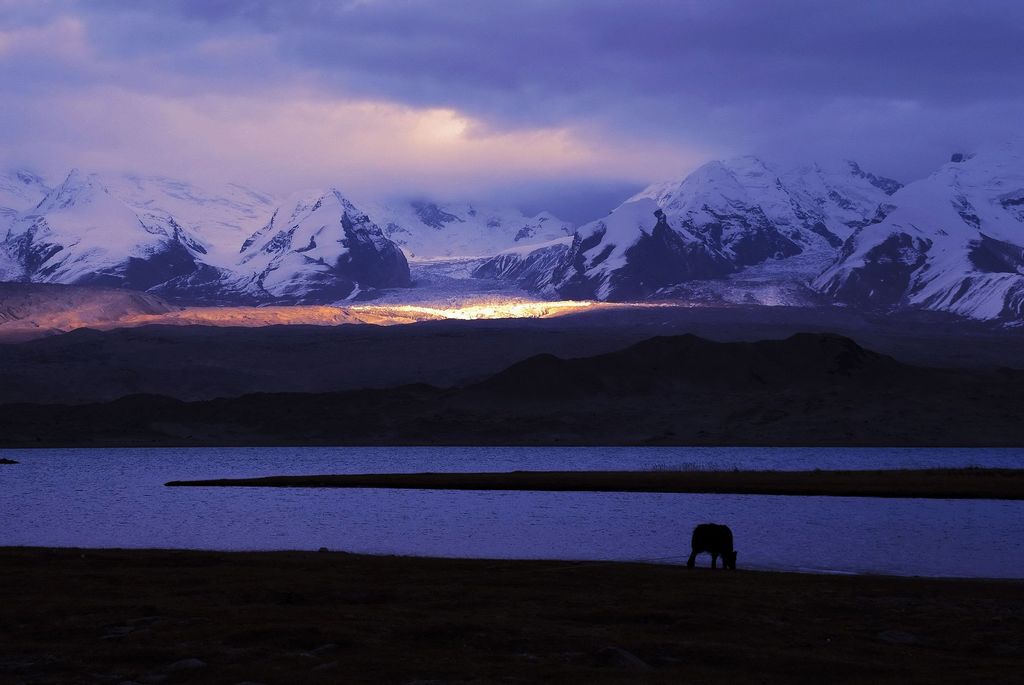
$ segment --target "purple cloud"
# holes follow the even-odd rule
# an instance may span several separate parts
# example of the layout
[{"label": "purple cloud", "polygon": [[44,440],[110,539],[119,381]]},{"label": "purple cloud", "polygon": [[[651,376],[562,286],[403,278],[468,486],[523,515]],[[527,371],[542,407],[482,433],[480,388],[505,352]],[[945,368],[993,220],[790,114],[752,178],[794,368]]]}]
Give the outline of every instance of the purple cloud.
[{"label": "purple cloud", "polygon": [[[1024,113],[1024,6],[1017,2],[855,2],[759,1],[679,2],[653,0],[520,0],[499,3],[464,0],[289,0],[156,0],[35,3],[6,2],[0,30],[50,25],[60,17],[77,23],[87,50],[77,57],[0,55],[7,76],[0,88],[5,97],[34,97],[40,88],[70,90],[109,85],[168,98],[227,93],[282,101],[299,89],[325,99],[382,101],[408,107],[451,109],[471,118],[480,134],[568,128],[585,140],[622,140],[626,147],[645,146],[652,159],[690,149],[677,165],[682,172],[701,157],[754,151],[782,157],[856,156],[885,173],[905,178],[925,173],[954,148],[968,148],[1018,132]],[[622,164],[621,182],[644,180],[635,161]],[[528,172],[519,166],[509,183],[525,183]],[[651,161],[651,179],[669,164]]]}]

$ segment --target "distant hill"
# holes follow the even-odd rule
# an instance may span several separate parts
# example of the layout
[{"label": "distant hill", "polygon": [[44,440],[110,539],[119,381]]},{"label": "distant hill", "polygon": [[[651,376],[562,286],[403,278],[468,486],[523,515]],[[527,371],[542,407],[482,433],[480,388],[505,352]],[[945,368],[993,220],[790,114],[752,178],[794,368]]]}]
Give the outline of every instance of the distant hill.
[{"label": "distant hill", "polygon": [[546,355],[532,357],[481,381],[447,389],[424,384],[336,393],[268,393],[192,402],[151,395],[126,396],[113,402],[72,406],[17,404],[0,406],[0,446],[59,445],[378,444],[889,445],[1024,445],[1024,424],[1018,420],[1024,405],[1024,371],[932,369],[908,365],[862,348],[850,339],[827,334],[798,334],[784,340],[720,344],[693,336],[656,337],[616,352],[572,360]]}]

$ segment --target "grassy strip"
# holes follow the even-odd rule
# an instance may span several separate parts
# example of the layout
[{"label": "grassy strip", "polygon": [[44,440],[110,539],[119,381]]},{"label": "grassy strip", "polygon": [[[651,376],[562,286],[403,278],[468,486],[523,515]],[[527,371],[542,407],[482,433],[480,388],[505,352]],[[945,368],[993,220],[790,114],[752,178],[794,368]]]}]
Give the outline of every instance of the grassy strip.
[{"label": "grassy strip", "polygon": [[626,492],[697,493],[962,499],[1024,499],[1024,469],[1005,469],[960,468],[956,469],[841,471],[585,471],[546,472],[522,471],[498,473],[435,473],[275,476],[262,478],[172,481],[167,486],[356,488]]},{"label": "grassy strip", "polygon": [[1024,584],[1017,582],[835,576],[698,569],[651,565],[381,557],[315,552],[249,553],[142,550],[0,549],[0,682],[300,683],[518,682],[595,683],[763,682],[798,683],[1018,682],[1024,667]]}]

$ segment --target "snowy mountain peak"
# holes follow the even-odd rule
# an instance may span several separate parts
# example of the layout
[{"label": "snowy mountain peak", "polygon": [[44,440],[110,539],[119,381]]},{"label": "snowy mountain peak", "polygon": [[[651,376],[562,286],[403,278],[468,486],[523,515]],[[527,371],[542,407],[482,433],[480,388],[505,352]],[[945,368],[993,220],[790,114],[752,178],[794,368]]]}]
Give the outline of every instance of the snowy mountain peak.
[{"label": "snowy mountain peak", "polygon": [[634,300],[649,297],[660,288],[688,279],[719,277],[734,270],[724,255],[689,234],[671,227],[668,215],[653,197],[641,197],[622,204],[605,218],[589,223],[577,230],[571,246],[562,258],[550,282],[555,292],[568,299]]},{"label": "snowy mountain peak", "polygon": [[74,169],[54,188],[30,171],[0,174],[0,279],[118,285],[207,302],[329,302],[369,296],[366,291],[410,285],[409,260],[457,260],[463,273],[513,281],[550,297],[630,300],[657,297],[699,299],[706,296],[727,302],[820,303],[826,296],[854,306],[933,308],[979,318],[1024,319],[1024,139],[972,153],[959,153],[926,178],[905,186],[849,160],[784,167],[752,155],[706,163],[683,178],[651,185],[602,218],[576,228],[546,211],[535,215],[477,204],[411,199],[366,203],[333,188],[295,194],[283,201],[236,184],[207,189],[163,176],[102,175]]},{"label": "snowy mountain peak", "polygon": [[0,205],[3,201],[2,199],[5,192],[15,193],[26,198],[33,197],[38,198],[36,202],[50,190],[45,179],[41,176],[31,171],[24,169],[15,169],[8,174],[0,175]]},{"label": "snowy mountain peak", "polygon": [[948,311],[975,318],[1024,317],[1024,153],[1013,143],[948,162],[930,176],[906,186],[891,196],[886,214],[880,221],[864,226],[846,242],[837,261],[815,280],[816,288],[842,301],[862,306],[891,307],[907,306]]},{"label": "snowy mountain peak", "polygon": [[400,249],[390,241],[370,218],[336,188],[325,191],[308,191],[292,195],[274,213],[269,223],[250,237],[242,246],[239,272],[234,286],[252,296],[299,302],[351,299],[367,288],[400,287],[410,284],[408,265]]},{"label": "snowy mountain peak", "polygon": [[84,173],[76,168],[70,171],[62,183],[49,193],[42,201],[36,209],[37,213],[46,213],[104,201],[109,195],[97,173]]},{"label": "snowy mountain peak", "polygon": [[[568,297],[625,300],[657,296],[684,282],[721,278],[755,268],[784,278],[795,293],[831,263],[845,240],[856,230],[885,215],[885,204],[899,183],[865,171],[857,163],[841,162],[831,166],[816,164],[784,169],[752,155],[705,163],[683,179],[656,183],[636,194],[606,217],[578,228],[572,244],[548,277],[536,276],[537,264],[550,264],[554,250],[550,247],[531,256],[504,254],[483,269],[489,273],[512,274],[522,282],[522,274],[530,272],[528,283],[543,283],[542,292]],[[774,277],[758,275],[759,280]]]},{"label": "snowy mountain peak", "polygon": [[[244,301],[293,300],[305,298],[337,299],[339,290],[323,286],[342,273],[340,289],[352,293],[409,282],[405,256],[392,254],[397,240],[412,258],[488,257],[510,247],[569,237],[575,227],[545,212],[532,218],[517,211],[492,209],[476,204],[444,204],[428,200],[365,204],[334,188],[294,194],[285,200],[235,184],[205,187],[163,176],[131,174],[97,174],[75,168],[53,189],[32,174],[15,172],[0,176],[0,278],[78,282],[96,277],[109,284],[153,288],[167,295],[211,301],[238,296]],[[316,282],[305,294],[302,285],[268,289],[259,284],[273,285],[276,275],[267,274],[293,262],[296,269],[329,275],[313,277]],[[155,259],[173,262],[175,268],[152,271],[143,279],[125,277],[130,264],[134,274]],[[170,277],[164,282],[154,281],[160,271]]]},{"label": "snowy mountain peak", "polygon": [[349,214],[351,218],[366,217],[364,213],[337,188],[331,188],[327,190],[307,190],[294,193],[285,198],[279,207],[275,209],[268,224],[254,234],[243,246],[241,251],[246,252],[253,243],[253,238],[264,233],[269,229],[275,228],[279,231],[293,231],[301,227],[308,228],[317,221],[324,222],[319,230],[332,223],[340,221],[342,215]]},{"label": "snowy mountain peak", "polygon": [[415,260],[432,260],[442,258],[474,258],[489,257],[516,245],[543,243],[572,235],[575,225],[559,219],[547,211],[531,217],[518,210],[497,208],[465,203],[439,203],[416,200],[393,200],[388,202],[367,205],[367,210],[389,238],[401,246],[409,258]]},{"label": "snowy mountain peak", "polygon": [[894,183],[863,171],[857,164],[848,164],[836,170],[830,170],[816,164],[781,171],[755,155],[706,163],[681,181],[653,185],[631,199],[651,198],[665,211],[670,226],[682,235],[703,240],[711,249],[722,253],[739,267],[754,265],[772,259],[782,259],[808,252],[820,253],[825,261],[831,259],[833,252],[854,229],[871,221]]},{"label": "snowy mountain peak", "polygon": [[656,183],[634,195],[627,202],[648,198],[655,200],[659,205],[667,210],[685,211],[701,204],[708,200],[710,194],[725,195],[734,199],[745,196],[748,192],[748,188],[758,188],[764,186],[764,179],[773,175],[763,161],[753,156],[744,156],[730,159],[707,162],[683,178]]},{"label": "snowy mountain peak", "polygon": [[27,211],[37,206],[49,193],[51,189],[43,178],[27,170],[19,169],[5,174],[0,174],[0,235],[1,237],[20,212]]},{"label": "snowy mountain peak", "polygon": [[172,222],[165,226],[144,223],[130,207],[112,195],[99,175],[75,169],[34,208],[20,214],[10,227],[5,244],[7,253],[18,266],[18,279],[42,282],[120,285],[136,289],[148,289],[168,279],[195,269],[194,248],[200,248],[182,228]]},{"label": "snowy mountain peak", "polygon": [[259,226],[266,222],[274,207],[274,202],[265,194],[234,184],[210,188],[201,188],[189,182],[158,176],[143,176],[131,174],[123,176],[105,176],[104,181],[110,193],[130,207],[146,225],[156,230],[170,234],[177,229],[185,231],[197,245],[202,247],[203,261],[218,268],[229,268],[236,262],[240,244]]}]

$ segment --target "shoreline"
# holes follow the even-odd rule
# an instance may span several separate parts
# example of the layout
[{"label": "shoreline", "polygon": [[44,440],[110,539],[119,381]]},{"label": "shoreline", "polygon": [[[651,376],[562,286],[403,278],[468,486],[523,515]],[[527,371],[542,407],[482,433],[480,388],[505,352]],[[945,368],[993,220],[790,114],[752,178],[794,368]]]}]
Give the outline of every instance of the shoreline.
[{"label": "shoreline", "polygon": [[543,471],[424,473],[340,474],[176,481],[165,482],[166,487],[270,487],[293,488],[351,488],[592,492],[626,492],[901,498],[1024,500],[1024,469],[958,468],[938,469],[773,471]]},{"label": "shoreline", "polygon": [[[239,557],[250,555],[264,556],[285,555],[341,555],[348,558],[434,562],[528,565],[544,565],[546,571],[572,570],[610,566],[659,567],[693,571],[685,566],[689,552],[665,557],[620,559],[563,558],[553,557],[529,557],[445,556],[380,552],[356,552],[325,547],[318,550],[304,548],[250,549],[170,547],[97,547],[21,545],[0,545],[0,560],[7,553],[79,554],[83,559],[90,554],[125,554],[130,555],[171,554],[224,555]],[[996,583],[1024,585],[1024,573],[1020,577],[998,576],[953,576],[865,572],[836,569],[790,568],[777,568],[745,565],[741,562],[738,570],[745,574],[762,574],[776,576],[794,576],[873,579],[878,580],[928,581],[958,583]],[[701,553],[697,560],[696,571],[727,570],[720,566],[711,570],[708,553]],[[684,546],[689,550],[688,541]]]},{"label": "shoreline", "polygon": [[220,552],[22,547],[0,549],[0,638],[5,646],[0,678],[37,682],[237,682],[284,683],[541,680],[556,682],[705,682],[722,677],[737,682],[1012,682],[1024,667],[1024,581],[947,579],[713,570],[627,562],[589,563],[372,556],[330,552]]}]

